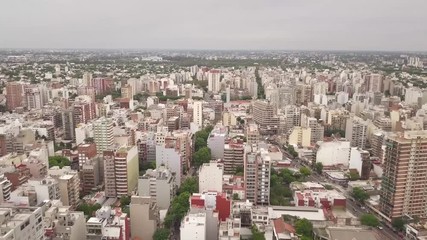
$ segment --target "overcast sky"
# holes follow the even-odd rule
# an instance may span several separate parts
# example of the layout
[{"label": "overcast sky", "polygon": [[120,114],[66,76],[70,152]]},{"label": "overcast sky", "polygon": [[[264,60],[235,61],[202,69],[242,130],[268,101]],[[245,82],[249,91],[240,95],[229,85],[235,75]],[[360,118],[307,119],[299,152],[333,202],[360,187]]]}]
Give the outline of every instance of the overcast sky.
[{"label": "overcast sky", "polygon": [[190,49],[273,49],[296,50],[394,50],[427,51],[427,0],[202,0],[0,0],[0,48],[91,48]]}]

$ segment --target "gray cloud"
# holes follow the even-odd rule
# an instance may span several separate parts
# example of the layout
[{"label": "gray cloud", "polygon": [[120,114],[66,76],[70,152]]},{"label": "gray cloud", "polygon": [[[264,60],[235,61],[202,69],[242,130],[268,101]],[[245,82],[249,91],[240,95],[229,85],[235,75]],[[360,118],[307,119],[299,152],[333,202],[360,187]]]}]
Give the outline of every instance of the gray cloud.
[{"label": "gray cloud", "polygon": [[132,48],[205,49],[279,49],[302,50],[427,50],[427,16],[424,12],[427,8],[427,1],[423,0],[402,1],[398,0],[181,0],[24,0],[0,0],[0,48]]}]

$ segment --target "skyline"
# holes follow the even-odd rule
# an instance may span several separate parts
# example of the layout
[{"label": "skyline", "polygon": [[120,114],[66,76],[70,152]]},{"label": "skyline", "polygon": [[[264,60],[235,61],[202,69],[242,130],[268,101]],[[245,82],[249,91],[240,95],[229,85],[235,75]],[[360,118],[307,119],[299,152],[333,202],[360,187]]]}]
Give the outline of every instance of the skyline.
[{"label": "skyline", "polygon": [[156,50],[160,49],[175,50],[250,50],[317,51],[377,51],[410,52],[427,51],[427,32],[423,24],[427,19],[422,10],[427,8],[427,2],[418,0],[408,3],[395,0],[388,1],[382,0],[372,2],[365,0],[342,3],[336,0],[326,0],[321,2],[309,1],[234,1],[230,3],[223,1],[206,1],[184,0],[179,2],[157,1],[139,2],[131,0],[124,2],[94,0],[89,2],[81,0],[65,0],[60,2],[51,0],[3,2],[4,9],[9,9],[0,18],[0,31],[4,34],[0,40],[0,48],[5,49],[125,49]]}]

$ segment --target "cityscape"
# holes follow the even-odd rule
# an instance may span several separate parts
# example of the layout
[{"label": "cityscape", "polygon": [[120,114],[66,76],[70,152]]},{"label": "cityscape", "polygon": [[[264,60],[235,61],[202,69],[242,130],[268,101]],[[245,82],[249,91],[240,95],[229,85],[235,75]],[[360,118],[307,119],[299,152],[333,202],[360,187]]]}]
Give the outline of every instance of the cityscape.
[{"label": "cityscape", "polygon": [[[3,3],[7,10],[0,18],[0,141],[0,240],[399,240],[427,240],[427,54],[425,16],[426,3],[416,0],[411,4],[398,1],[342,1],[273,1],[199,2],[192,0],[171,3],[152,1],[137,3],[105,1],[105,6],[98,6],[99,0],[56,3],[47,1]],[[69,17],[78,8],[81,16]]]}]

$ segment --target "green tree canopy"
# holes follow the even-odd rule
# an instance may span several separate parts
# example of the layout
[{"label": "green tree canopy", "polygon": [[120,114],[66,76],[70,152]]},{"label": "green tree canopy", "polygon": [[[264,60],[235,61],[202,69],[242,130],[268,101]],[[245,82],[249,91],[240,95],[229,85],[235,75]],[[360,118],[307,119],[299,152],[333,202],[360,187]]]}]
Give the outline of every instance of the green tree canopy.
[{"label": "green tree canopy", "polygon": [[95,212],[102,207],[99,203],[91,205],[93,204],[82,203],[84,204],[80,204],[76,209],[77,211],[81,211],[84,212],[84,216],[85,215],[89,218],[93,216],[94,212]]},{"label": "green tree canopy", "polygon": [[235,192],[232,196],[232,199],[235,200],[240,200],[239,195],[236,193]]},{"label": "green tree canopy", "polygon": [[321,162],[317,162],[314,167],[315,171],[319,174],[321,174],[323,170],[323,164]]},{"label": "green tree canopy", "polygon": [[254,225],[251,230],[252,232],[252,240],[265,240],[265,237],[264,233],[260,232],[256,226]]},{"label": "green tree canopy", "polygon": [[366,191],[359,187],[354,187],[352,192],[352,196],[358,201],[362,203],[366,200],[369,199],[369,195]]},{"label": "green tree canopy", "polygon": [[379,225],[379,221],[374,215],[370,214],[363,214],[360,218],[361,224],[367,226],[375,227]]},{"label": "green tree canopy", "polygon": [[205,139],[201,137],[197,137],[195,141],[195,151],[197,151],[203,147],[206,147],[207,145],[207,143]]},{"label": "green tree canopy", "polygon": [[295,225],[295,229],[297,233],[303,236],[309,237],[312,236],[313,228],[313,224],[308,220],[304,218],[296,221]]},{"label": "green tree canopy", "polygon": [[298,157],[298,153],[297,153],[292,145],[288,145],[287,148],[287,150],[291,156],[295,158]]},{"label": "green tree canopy", "polygon": [[405,229],[406,221],[402,218],[395,218],[392,220],[392,224],[393,228],[394,228],[399,231],[404,231]]},{"label": "green tree canopy", "polygon": [[169,239],[170,231],[169,229],[163,228],[158,228],[155,232],[153,236],[153,240],[167,240]]},{"label": "green tree canopy", "polygon": [[131,201],[130,197],[128,196],[122,196],[120,199],[120,203],[122,207],[125,206],[129,205]]},{"label": "green tree canopy", "polygon": [[308,177],[307,176],[311,175],[311,170],[308,168],[303,166],[303,167],[300,168],[299,171],[304,177]]},{"label": "green tree canopy", "polygon": [[52,156],[48,158],[49,164],[49,168],[54,166],[58,166],[59,168],[63,168],[65,166],[70,166],[71,164],[70,160],[68,158],[61,156]]},{"label": "green tree canopy", "polygon": [[193,164],[198,167],[202,165],[204,163],[208,163],[211,159],[211,150],[207,147],[203,147],[193,154]]}]

